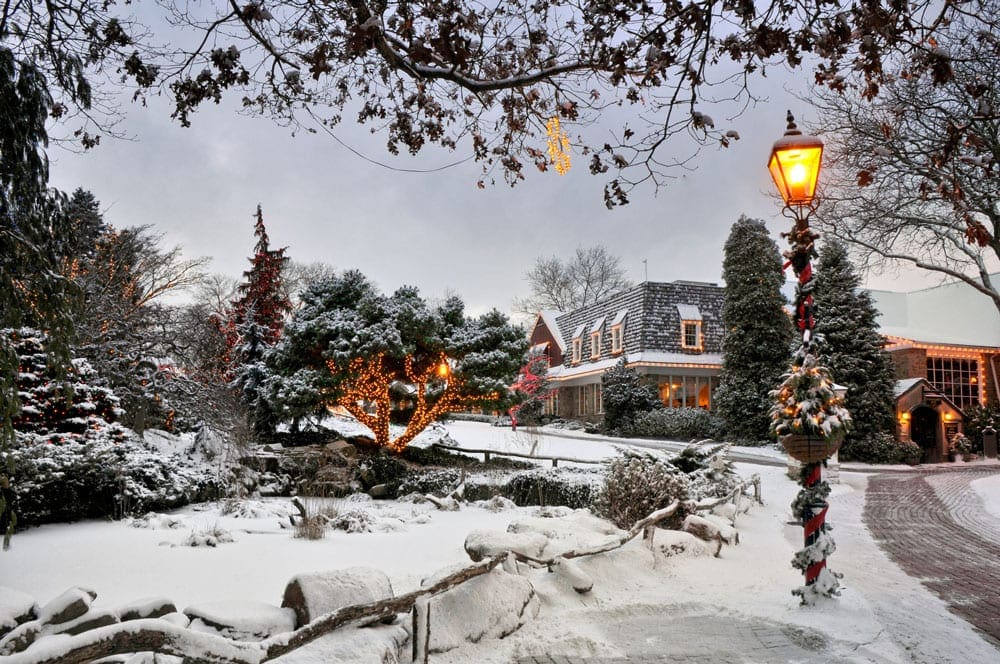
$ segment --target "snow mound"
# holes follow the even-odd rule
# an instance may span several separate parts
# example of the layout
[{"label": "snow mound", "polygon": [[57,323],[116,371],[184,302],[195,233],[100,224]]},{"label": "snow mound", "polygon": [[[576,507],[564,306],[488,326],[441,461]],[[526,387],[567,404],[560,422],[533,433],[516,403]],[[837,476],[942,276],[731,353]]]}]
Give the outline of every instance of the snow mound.
[{"label": "snow mound", "polygon": [[508,527],[508,533],[537,533],[543,535],[547,541],[542,553],[545,558],[556,557],[570,550],[584,548],[606,543],[610,540],[618,540],[625,533],[606,520],[596,517],[587,510],[572,510],[565,516],[560,518],[528,517],[515,520]]},{"label": "snow mound", "polygon": [[220,544],[225,543],[230,543],[235,541],[231,533],[217,525],[205,530],[192,531],[181,543],[182,546],[199,547],[216,547]]},{"label": "snow mound", "polygon": [[503,496],[498,495],[486,500],[475,501],[473,505],[492,512],[500,512],[514,509],[518,506],[513,501]]},{"label": "snow mound", "polygon": [[403,662],[409,663],[409,632],[402,623],[359,629],[343,629],[332,632],[272,661],[277,664],[399,664]]},{"label": "snow mound", "polygon": [[275,518],[285,519],[295,511],[287,502],[264,501],[256,500],[241,500],[223,505],[222,513],[228,517],[239,519],[246,519]]},{"label": "snow mound", "polygon": [[512,551],[533,558],[539,558],[542,551],[548,543],[548,538],[543,534],[536,532],[515,533],[489,530],[474,530],[468,534],[465,540],[464,547],[471,560],[478,561],[488,557],[492,557],[508,551]]}]

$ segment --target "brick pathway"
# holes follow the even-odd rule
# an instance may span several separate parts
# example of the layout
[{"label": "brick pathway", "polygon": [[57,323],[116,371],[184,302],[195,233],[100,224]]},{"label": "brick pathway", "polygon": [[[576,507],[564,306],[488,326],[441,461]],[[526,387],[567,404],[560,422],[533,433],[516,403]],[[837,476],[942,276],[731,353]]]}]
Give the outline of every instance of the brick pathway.
[{"label": "brick pathway", "polygon": [[1000,521],[986,513],[977,495],[969,486],[971,481],[1000,473],[999,468],[945,472],[937,471],[875,476],[869,480],[863,517],[866,525],[882,549],[909,575],[918,579],[947,603],[951,610],[983,632],[991,642],[1000,647]]}]

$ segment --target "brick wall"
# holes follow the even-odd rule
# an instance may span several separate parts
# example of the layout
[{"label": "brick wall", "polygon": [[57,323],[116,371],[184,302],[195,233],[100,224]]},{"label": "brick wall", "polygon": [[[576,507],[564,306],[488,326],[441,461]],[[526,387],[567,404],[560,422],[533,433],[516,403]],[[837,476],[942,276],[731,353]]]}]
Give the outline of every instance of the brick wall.
[{"label": "brick wall", "polygon": [[890,351],[890,355],[894,364],[895,370],[895,378],[898,380],[909,378],[927,378],[926,350],[917,348],[918,349],[902,349]]}]

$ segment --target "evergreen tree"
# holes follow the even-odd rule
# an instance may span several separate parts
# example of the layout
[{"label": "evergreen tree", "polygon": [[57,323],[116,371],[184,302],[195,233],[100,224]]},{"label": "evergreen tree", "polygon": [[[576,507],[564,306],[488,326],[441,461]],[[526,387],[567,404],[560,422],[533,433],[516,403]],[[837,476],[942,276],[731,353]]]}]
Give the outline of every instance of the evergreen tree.
[{"label": "evergreen tree", "polygon": [[790,319],[784,308],[786,301],[780,290],[784,281],[781,258],[776,243],[770,238],[763,222],[742,216],[733,226],[724,248],[723,278],[725,282],[725,298],[722,315],[726,333],[723,342],[723,365],[715,400],[720,417],[724,420],[728,436],[735,440],[753,442],[766,440],[769,436],[771,401],[770,392],[780,384],[782,374],[789,369],[793,331]]},{"label": "evergreen tree", "polygon": [[625,358],[623,357],[616,365],[602,375],[602,400],[604,411],[604,425],[607,430],[617,430],[626,425],[638,414],[662,408],[662,404],[653,388],[642,383],[641,378],[635,370],[626,366]]},{"label": "evergreen tree", "polygon": [[286,248],[271,249],[260,206],[258,204],[254,231],[257,241],[249,270],[243,273],[244,280],[238,287],[238,297],[231,303],[227,324],[229,349],[233,348],[239,340],[237,329],[250,319],[264,331],[264,345],[273,346],[281,336],[286,316],[291,310],[291,303],[284,289],[282,273],[289,260],[285,255]]},{"label": "evergreen tree", "polygon": [[232,301],[222,331],[225,337],[227,377],[250,411],[251,423],[255,432],[262,434],[272,433],[275,424],[263,395],[263,386],[268,378],[265,357],[266,352],[275,345],[281,336],[286,316],[293,308],[284,287],[282,273],[289,259],[285,255],[286,248],[271,249],[260,205],[256,209],[255,233],[257,241],[250,269],[243,273],[244,279],[237,289],[238,297]]},{"label": "evergreen tree", "polygon": [[[402,287],[390,296],[383,295],[360,272],[350,271],[312,283],[302,294],[302,304],[285,328],[284,334],[267,359],[276,376],[270,382],[269,402],[280,412],[282,419],[295,420],[338,404],[371,429],[378,445],[400,451],[436,417],[469,405],[497,406],[504,402],[508,387],[524,359],[527,343],[523,330],[510,324],[504,315],[495,310],[477,318],[466,317],[461,299],[453,297],[436,307],[430,307],[414,287]],[[407,386],[412,412],[404,432],[394,437],[389,426],[393,413],[403,406],[397,398],[399,386]]]},{"label": "evergreen tree", "polygon": [[846,437],[842,452],[845,458],[851,458],[851,445],[882,432],[892,432],[894,427],[893,407],[894,369],[890,358],[883,348],[883,339],[876,329],[877,312],[868,293],[860,290],[860,279],[850,262],[846,248],[841,243],[825,243],[819,255],[814,291],[816,318],[815,333],[824,339],[818,346],[821,363],[828,368],[835,383],[847,387],[845,404],[852,417],[853,427]]}]

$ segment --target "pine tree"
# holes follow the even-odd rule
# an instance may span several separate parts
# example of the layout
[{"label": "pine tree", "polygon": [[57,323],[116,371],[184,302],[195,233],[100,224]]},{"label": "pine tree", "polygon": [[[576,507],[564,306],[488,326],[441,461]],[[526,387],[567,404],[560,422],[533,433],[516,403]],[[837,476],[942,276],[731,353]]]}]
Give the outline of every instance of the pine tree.
[{"label": "pine tree", "polygon": [[853,427],[845,440],[842,452],[846,458],[850,458],[852,445],[881,432],[892,432],[894,427],[893,406],[894,371],[891,360],[883,348],[883,339],[876,329],[877,312],[868,293],[860,290],[860,278],[850,262],[846,248],[841,243],[826,243],[820,252],[815,280],[816,323],[815,332],[825,340],[819,345],[820,360],[829,370],[834,381],[847,388],[845,402],[853,421]]},{"label": "pine tree", "polygon": [[638,414],[662,408],[662,404],[653,388],[642,383],[641,378],[635,370],[626,366],[624,356],[616,365],[602,375],[602,402],[604,410],[604,422],[605,428],[612,431],[617,430],[626,425]]},{"label": "pine tree", "polygon": [[781,292],[783,280],[781,257],[763,222],[742,216],[733,226],[724,248],[723,278],[725,282],[725,298],[722,315],[726,333],[723,342],[723,365],[715,402],[730,439],[751,442],[763,441],[769,438],[771,399],[770,392],[777,387],[789,366],[793,337],[792,324],[784,308],[786,301]]}]

